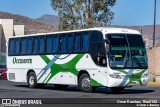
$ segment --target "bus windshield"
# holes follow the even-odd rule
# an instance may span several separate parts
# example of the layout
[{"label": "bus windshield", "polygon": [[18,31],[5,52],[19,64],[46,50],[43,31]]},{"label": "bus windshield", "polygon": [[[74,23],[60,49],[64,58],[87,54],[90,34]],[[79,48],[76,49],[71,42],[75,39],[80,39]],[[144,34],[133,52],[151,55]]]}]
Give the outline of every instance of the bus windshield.
[{"label": "bus windshield", "polygon": [[106,37],[109,41],[109,52],[108,56],[109,60],[109,64],[111,68],[120,69],[118,68],[129,69],[146,69],[148,68],[147,61],[147,57],[145,47],[143,41],[142,36],[137,34],[107,34]]}]

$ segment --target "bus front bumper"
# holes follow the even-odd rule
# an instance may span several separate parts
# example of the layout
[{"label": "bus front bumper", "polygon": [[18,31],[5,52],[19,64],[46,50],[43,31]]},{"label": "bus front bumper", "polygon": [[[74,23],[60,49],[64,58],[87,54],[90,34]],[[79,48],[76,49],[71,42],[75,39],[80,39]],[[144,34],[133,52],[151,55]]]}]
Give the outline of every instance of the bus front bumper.
[{"label": "bus front bumper", "polygon": [[109,78],[108,87],[125,87],[138,86],[143,86],[147,85],[148,81],[148,76],[147,78],[135,79],[126,78],[122,79],[114,78]]}]

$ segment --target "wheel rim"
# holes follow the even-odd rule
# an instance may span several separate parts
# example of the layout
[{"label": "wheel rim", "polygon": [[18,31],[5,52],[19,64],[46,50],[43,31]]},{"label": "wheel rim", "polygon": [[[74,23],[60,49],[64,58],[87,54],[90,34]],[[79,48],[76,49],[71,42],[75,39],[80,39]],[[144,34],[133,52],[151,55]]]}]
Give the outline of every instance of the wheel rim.
[{"label": "wheel rim", "polygon": [[32,74],[29,78],[29,83],[30,85],[34,85],[34,81],[35,79],[33,75]]},{"label": "wheel rim", "polygon": [[86,77],[82,79],[82,88],[86,91],[90,90],[91,86],[90,85],[90,78],[88,77]]}]

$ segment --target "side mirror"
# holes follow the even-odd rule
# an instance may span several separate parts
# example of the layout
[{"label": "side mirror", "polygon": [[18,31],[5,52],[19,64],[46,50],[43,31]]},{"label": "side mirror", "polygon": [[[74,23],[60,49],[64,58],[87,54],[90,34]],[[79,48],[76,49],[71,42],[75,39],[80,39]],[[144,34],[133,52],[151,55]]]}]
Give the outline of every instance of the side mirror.
[{"label": "side mirror", "polygon": [[107,39],[104,40],[106,44],[110,44],[110,41]]}]

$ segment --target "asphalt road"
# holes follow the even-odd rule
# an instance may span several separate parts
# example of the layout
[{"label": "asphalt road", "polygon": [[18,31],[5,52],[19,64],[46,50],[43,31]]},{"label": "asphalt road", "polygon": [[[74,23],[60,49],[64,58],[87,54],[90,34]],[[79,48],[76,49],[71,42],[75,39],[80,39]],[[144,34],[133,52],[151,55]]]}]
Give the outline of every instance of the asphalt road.
[{"label": "asphalt road", "polygon": [[51,85],[47,85],[41,88],[32,89],[28,88],[27,84],[25,83],[18,83],[12,82],[5,80],[0,80],[0,98],[156,98],[160,99],[160,86],[137,86],[129,88],[127,88],[122,92],[118,94],[111,92],[109,89],[105,88],[97,88],[95,92],[93,93],[86,93],[82,92],[78,89],[75,87],[70,87],[65,90],[57,90]]}]

